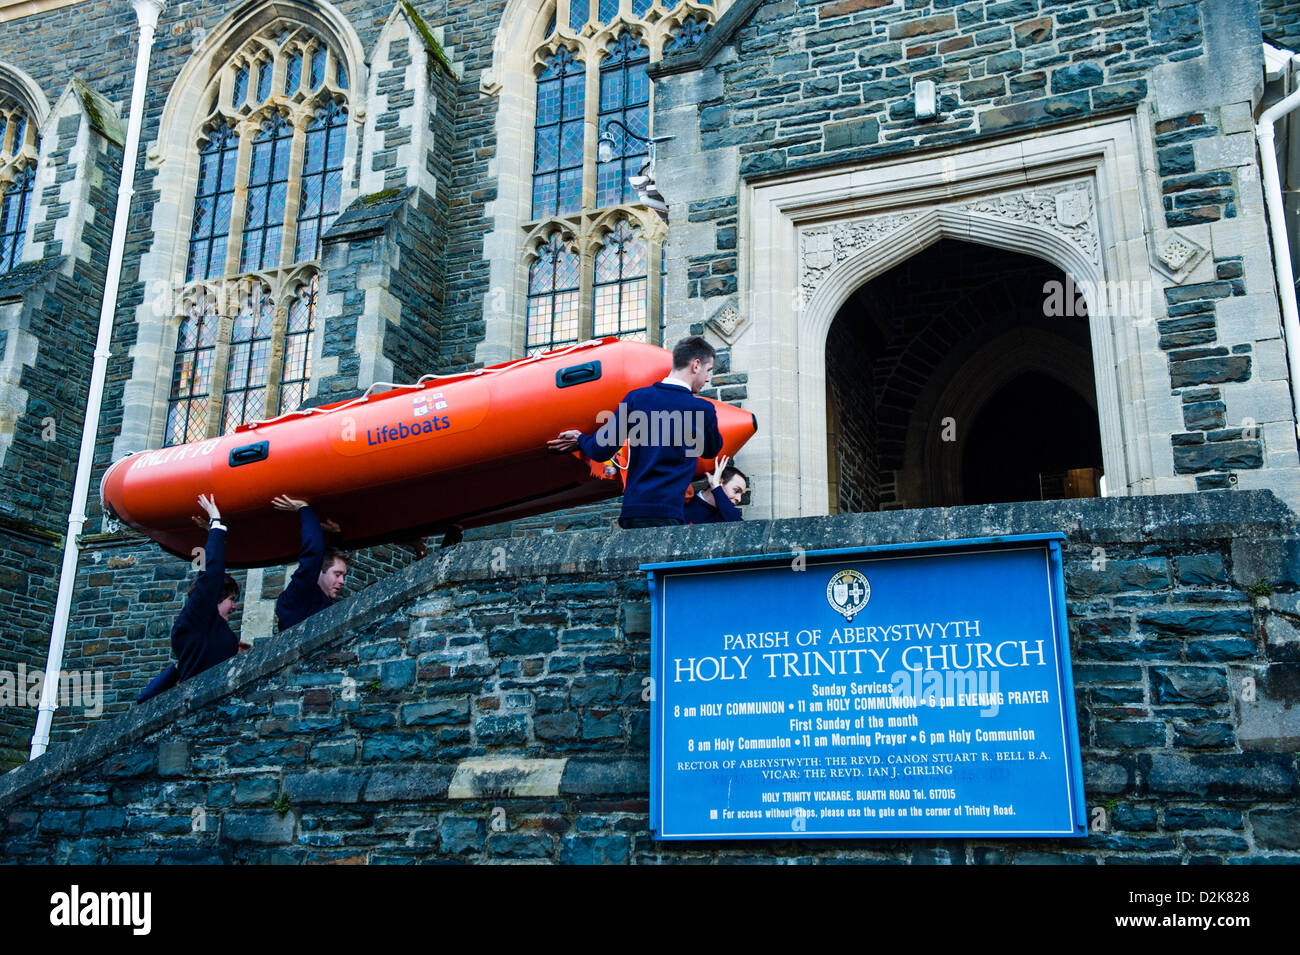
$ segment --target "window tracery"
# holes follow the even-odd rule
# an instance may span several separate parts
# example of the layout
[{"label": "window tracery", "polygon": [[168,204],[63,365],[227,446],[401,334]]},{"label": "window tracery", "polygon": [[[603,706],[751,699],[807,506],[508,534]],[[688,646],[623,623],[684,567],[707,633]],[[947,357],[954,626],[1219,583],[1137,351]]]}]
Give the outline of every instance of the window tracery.
[{"label": "window tracery", "polygon": [[[530,221],[524,223],[527,272],[527,352],[534,353],[595,336],[613,335],[661,343],[664,221],[640,201],[629,179],[645,172],[650,159],[652,92],[646,69],[674,44],[695,45],[718,14],[714,4],[683,0],[558,0],[544,21],[547,25],[532,53],[535,80]],[[602,137],[613,143],[610,155],[601,160],[597,147]]]},{"label": "window tracery", "polygon": [[253,35],[211,76],[208,115],[199,123],[198,158],[183,299],[164,441],[171,445],[229,431],[246,422],[293,410],[307,397],[319,275],[320,238],[340,211],[348,111],[348,69],[340,53],[307,27],[279,20]]}]

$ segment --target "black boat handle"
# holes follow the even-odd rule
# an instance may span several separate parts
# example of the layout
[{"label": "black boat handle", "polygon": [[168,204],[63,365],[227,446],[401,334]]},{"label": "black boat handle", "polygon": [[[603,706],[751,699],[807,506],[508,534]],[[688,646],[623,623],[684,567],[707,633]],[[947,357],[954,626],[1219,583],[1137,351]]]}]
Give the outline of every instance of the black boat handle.
[{"label": "black boat handle", "polygon": [[232,468],[266,459],[269,454],[269,442],[265,440],[251,444],[232,449],[229,454],[229,464]]},{"label": "black boat handle", "polygon": [[556,372],[556,388],[563,388],[597,380],[601,377],[601,364],[599,359],[585,363],[566,367]]}]

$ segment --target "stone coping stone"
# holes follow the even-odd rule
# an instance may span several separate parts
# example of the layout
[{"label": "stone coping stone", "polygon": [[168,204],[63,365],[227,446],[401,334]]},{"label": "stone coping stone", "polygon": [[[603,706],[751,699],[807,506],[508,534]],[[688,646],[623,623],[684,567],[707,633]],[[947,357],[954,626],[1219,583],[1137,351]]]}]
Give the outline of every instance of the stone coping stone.
[{"label": "stone coping stone", "polygon": [[[649,529],[627,532],[592,531],[519,539],[464,542],[418,561],[281,634],[72,739],[0,777],[0,806],[5,806],[78,773],[187,715],[339,642],[405,604],[447,584],[501,578],[498,548],[505,548],[507,576],[518,577],[588,573],[634,575],[641,564],[765,554],[932,540],[936,541],[1056,531],[1079,543],[1129,542],[1177,544],[1208,540],[1273,540],[1299,537],[1296,515],[1268,489],[1172,495],[997,504]],[[571,763],[564,776],[580,770]]]}]

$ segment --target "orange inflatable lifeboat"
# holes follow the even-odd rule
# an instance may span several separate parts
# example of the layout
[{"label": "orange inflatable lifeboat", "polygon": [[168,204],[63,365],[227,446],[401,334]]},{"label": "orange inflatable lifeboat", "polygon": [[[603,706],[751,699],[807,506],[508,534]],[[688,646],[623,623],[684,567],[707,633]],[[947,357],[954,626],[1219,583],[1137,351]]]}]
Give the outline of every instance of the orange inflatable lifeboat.
[{"label": "orange inflatable lifeboat", "polygon": [[[548,453],[545,443],[566,428],[593,432],[629,391],[663,379],[671,369],[671,353],[655,346],[609,338],[453,376],[426,376],[417,383],[244,425],[229,435],[127,456],[112,465],[101,480],[101,499],[107,513],[157,541],[165,550],[188,558],[207,538],[193,522],[198,494],[212,492],[228,528],[227,563],[234,568],[291,562],[300,548],[297,515],[272,509],[271,500],[280,493],[311,501],[322,520],[333,520],[342,528],[340,544],[353,548],[447,531],[450,526],[477,527],[620,496],[623,480],[577,453]],[[725,454],[734,455],[757,430],[753,414],[715,401]],[[696,476],[708,473],[714,462],[701,459]]]}]

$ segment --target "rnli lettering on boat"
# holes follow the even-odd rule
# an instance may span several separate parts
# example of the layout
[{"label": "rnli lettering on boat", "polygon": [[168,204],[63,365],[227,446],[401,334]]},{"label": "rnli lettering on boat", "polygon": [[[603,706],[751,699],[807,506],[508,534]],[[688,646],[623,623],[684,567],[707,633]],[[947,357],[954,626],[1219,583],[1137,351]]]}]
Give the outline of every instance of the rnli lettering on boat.
[{"label": "rnli lettering on boat", "polygon": [[443,415],[429,418],[421,422],[414,422],[408,425],[404,422],[400,422],[395,426],[387,425],[377,428],[367,430],[367,443],[372,446],[392,441],[396,441],[452,427],[448,415]]},{"label": "rnli lettering on boat", "polygon": [[191,444],[171,447],[132,456],[129,470],[137,470],[191,459],[195,457],[210,455],[215,449],[221,439],[208,439],[208,440]]}]

